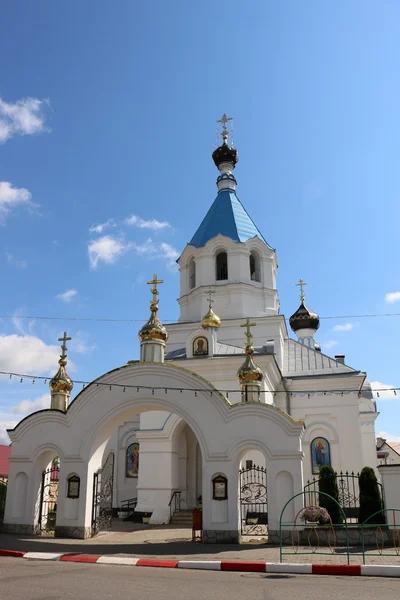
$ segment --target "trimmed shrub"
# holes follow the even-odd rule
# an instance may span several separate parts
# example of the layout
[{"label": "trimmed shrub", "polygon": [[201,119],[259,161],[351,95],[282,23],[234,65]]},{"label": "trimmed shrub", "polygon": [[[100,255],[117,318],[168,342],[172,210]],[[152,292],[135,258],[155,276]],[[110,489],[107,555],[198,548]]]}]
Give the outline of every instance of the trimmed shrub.
[{"label": "trimmed shrub", "polygon": [[330,498],[321,494],[319,497],[319,506],[326,508],[331,518],[333,524],[343,524],[343,519],[342,512],[339,506],[333,501],[335,500],[339,503],[339,493],[337,483],[337,478],[336,473],[331,466],[322,466],[319,473],[319,491],[324,493],[329,494]]},{"label": "trimmed shrub", "polygon": [[[363,523],[369,517],[378,511],[383,510],[383,503],[377,479],[374,470],[370,467],[364,467],[361,472],[359,480],[360,500],[359,523]],[[373,523],[377,523],[381,524],[385,523],[385,513],[379,513],[369,522]]]}]

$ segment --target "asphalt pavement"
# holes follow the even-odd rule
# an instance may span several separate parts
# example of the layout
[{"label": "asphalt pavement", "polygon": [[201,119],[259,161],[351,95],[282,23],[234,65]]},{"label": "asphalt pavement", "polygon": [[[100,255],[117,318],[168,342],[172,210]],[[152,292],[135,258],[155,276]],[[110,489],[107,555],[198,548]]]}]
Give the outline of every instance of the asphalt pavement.
[{"label": "asphalt pavement", "polygon": [[400,593],[400,583],[398,579],[321,576],[209,572],[182,570],[168,570],[148,568],[133,568],[122,566],[39,562],[9,558],[0,558],[0,600],[118,600],[122,599],[147,600],[242,600],[246,598],[257,600],[323,600],[374,600],[378,597],[388,600],[398,600]]}]

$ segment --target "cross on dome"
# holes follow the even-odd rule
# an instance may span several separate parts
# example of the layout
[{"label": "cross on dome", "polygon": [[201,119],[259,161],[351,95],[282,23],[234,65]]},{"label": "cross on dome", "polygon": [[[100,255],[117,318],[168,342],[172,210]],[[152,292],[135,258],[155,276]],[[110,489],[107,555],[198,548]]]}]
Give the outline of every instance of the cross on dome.
[{"label": "cross on dome", "polygon": [[157,288],[157,284],[162,284],[164,280],[158,280],[156,274],[153,275],[153,280],[147,281],[147,284],[155,286],[150,290],[151,292],[153,297],[152,298],[151,304],[155,306],[159,303],[158,302],[157,295],[159,295],[159,292]]},{"label": "cross on dome", "polygon": [[253,336],[251,332],[251,327],[256,326],[256,323],[252,323],[250,322],[250,318],[246,318],[246,322],[243,324],[241,324],[241,327],[246,327],[245,335],[246,337],[246,349],[251,348],[252,344],[251,339],[252,341]]},{"label": "cross on dome", "polygon": [[66,356],[67,349],[66,342],[71,340],[72,339],[71,337],[67,337],[67,333],[65,331],[64,334],[62,338],[58,338],[58,341],[62,342],[61,347],[62,352],[61,357],[63,359],[65,359],[67,355]]},{"label": "cross on dome", "polygon": [[304,300],[305,299],[303,286],[307,285],[307,283],[300,278],[298,283],[294,285],[301,287],[300,288],[300,299],[302,303]]},{"label": "cross on dome", "polygon": [[228,133],[229,133],[227,128],[226,125],[228,122],[233,120],[233,118],[229,117],[224,113],[221,119],[216,122],[218,123],[222,123],[222,131],[221,133],[224,143],[226,143],[228,138]]}]

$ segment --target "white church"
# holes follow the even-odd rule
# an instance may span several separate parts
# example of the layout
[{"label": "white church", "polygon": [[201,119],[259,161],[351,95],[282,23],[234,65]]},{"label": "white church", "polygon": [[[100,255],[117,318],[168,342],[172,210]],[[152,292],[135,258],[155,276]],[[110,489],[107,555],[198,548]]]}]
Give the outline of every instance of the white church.
[{"label": "white church", "polygon": [[[330,465],[338,472],[358,472],[365,466],[376,466],[375,421],[378,414],[366,373],[345,364],[344,356],[331,357],[322,352],[315,339],[320,317],[305,305],[303,283],[300,279],[300,306],[288,321],[296,339],[291,338],[284,315],[280,314],[276,280],[277,257],[237,197],[234,170],[238,161],[238,151],[228,143],[227,118],[223,115],[222,144],[212,155],[218,171],[216,199],[178,260],[180,274],[179,321],[165,327],[158,318],[160,282],[155,275],[151,282],[151,316],[140,330],[140,360],[132,361],[98,377],[69,402],[73,384],[66,371],[66,334],[63,338],[58,372],[50,382],[51,406],[26,417],[13,429],[8,431],[12,447],[3,531],[31,534],[53,530],[57,537],[86,538],[109,526],[123,506],[135,515],[149,515],[150,524],[164,524],[194,508],[201,506],[203,542],[238,542],[243,535],[259,534],[264,527],[272,540],[279,528],[279,517],[284,504],[316,478],[322,465]],[[288,506],[287,519],[291,520],[304,504],[301,495]]]}]

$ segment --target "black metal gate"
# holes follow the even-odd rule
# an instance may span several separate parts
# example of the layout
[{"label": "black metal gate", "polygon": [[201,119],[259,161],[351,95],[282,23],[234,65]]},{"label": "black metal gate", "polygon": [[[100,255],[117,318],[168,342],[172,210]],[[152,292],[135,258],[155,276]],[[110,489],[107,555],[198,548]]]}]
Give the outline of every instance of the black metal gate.
[{"label": "black metal gate", "polygon": [[114,464],[114,454],[112,451],[108,456],[102,468],[97,471],[94,475],[93,484],[92,526],[92,535],[96,535],[99,531],[111,529],[112,510],[113,490]]},{"label": "black metal gate", "polygon": [[257,466],[253,466],[249,468],[244,468],[239,471],[240,501],[241,531],[242,536],[262,536],[267,534],[268,526],[267,477],[266,468]]},{"label": "black metal gate", "polygon": [[7,491],[7,479],[4,479],[0,478],[0,522],[2,522],[4,517],[5,508]]},{"label": "black metal gate", "polygon": [[41,494],[39,512],[38,526],[41,533],[49,533],[54,532],[56,524],[56,519],[59,485],[59,463],[57,458],[53,462],[51,467],[42,473]]},{"label": "black metal gate", "polygon": [[[339,501],[344,511],[349,522],[357,522],[358,520],[360,505],[360,493],[359,482],[360,474],[352,472],[341,472],[336,474],[339,496]],[[306,505],[319,505],[319,478],[313,478],[310,482],[310,479],[304,487]],[[382,498],[383,494],[382,485],[378,482]]]}]

